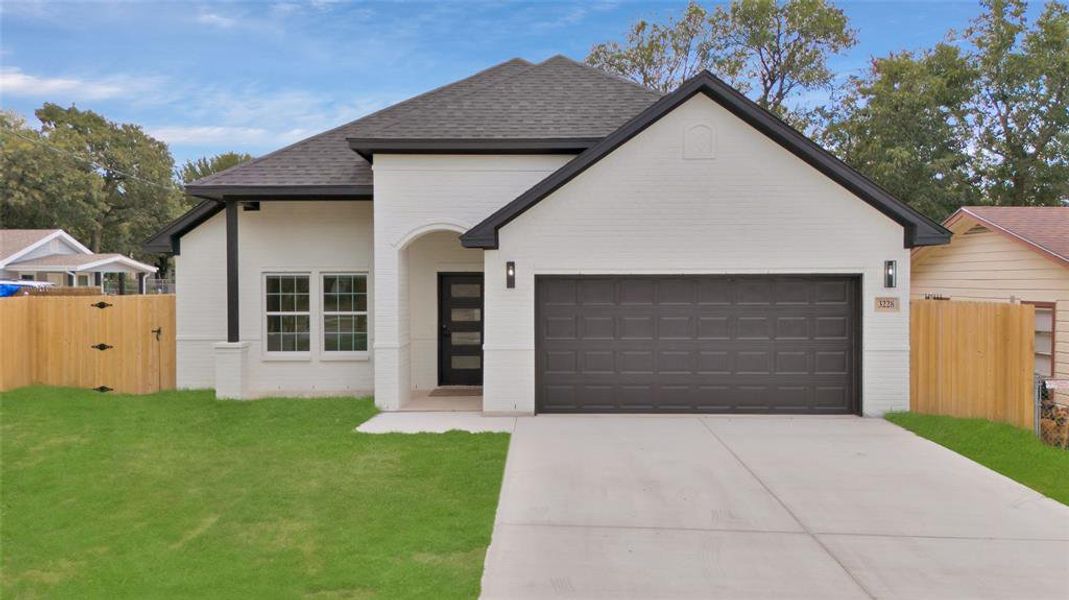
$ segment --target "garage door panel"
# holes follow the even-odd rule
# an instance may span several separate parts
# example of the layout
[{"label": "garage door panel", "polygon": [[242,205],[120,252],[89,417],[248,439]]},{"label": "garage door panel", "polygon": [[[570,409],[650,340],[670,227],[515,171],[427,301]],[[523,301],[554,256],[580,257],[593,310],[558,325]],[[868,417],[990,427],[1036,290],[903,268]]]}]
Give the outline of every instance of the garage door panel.
[{"label": "garage door panel", "polygon": [[537,408],[543,412],[824,412],[856,412],[857,324],[856,281],[850,278],[817,276],[540,276],[535,287],[538,300],[537,379]]}]

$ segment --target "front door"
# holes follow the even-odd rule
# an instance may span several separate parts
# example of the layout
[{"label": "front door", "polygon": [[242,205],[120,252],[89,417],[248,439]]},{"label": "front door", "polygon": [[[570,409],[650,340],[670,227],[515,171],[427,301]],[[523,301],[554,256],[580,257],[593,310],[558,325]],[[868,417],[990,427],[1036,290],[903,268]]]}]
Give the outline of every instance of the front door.
[{"label": "front door", "polygon": [[439,385],[465,385],[478,386],[482,384],[483,284],[483,273],[439,273]]}]

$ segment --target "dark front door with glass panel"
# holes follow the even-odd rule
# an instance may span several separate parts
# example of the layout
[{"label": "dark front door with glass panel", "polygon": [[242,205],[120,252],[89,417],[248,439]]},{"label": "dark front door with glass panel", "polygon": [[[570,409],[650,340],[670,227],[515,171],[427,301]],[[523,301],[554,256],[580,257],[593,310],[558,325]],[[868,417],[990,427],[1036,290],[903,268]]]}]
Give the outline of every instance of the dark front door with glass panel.
[{"label": "dark front door with glass panel", "polygon": [[482,385],[483,277],[482,273],[439,273],[439,385]]}]

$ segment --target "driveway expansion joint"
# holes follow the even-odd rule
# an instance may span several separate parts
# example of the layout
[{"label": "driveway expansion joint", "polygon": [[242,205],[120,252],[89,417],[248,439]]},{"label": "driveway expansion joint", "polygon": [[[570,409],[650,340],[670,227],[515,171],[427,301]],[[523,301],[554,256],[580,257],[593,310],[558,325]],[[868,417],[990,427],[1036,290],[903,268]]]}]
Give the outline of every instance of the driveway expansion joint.
[{"label": "driveway expansion joint", "polygon": [[810,529],[780,497],[764,482],[750,466],[746,464],[730,446],[722,439],[715,432],[704,419],[698,419],[713,438],[726,449],[729,454],[756,480],[767,493],[771,495],[790,516],[804,531],[829,556],[869,598],[876,599],[877,595],[867,588],[860,580],[826,544],[813,533]]}]

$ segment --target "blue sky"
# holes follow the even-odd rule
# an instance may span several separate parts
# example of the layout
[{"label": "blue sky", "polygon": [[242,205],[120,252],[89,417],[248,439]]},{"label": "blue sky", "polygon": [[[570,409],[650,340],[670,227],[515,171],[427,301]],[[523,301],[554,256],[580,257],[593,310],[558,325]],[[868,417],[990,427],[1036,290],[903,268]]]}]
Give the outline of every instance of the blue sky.
[{"label": "blue sky", "polygon": [[[101,1],[79,3],[5,0],[0,5],[0,106],[32,118],[32,111],[46,101],[92,109],[116,121],[140,123],[151,134],[168,142],[177,161],[230,150],[261,154],[515,56],[537,61],[561,53],[582,61],[593,43],[621,38],[629,23],[639,18],[655,20],[679,13],[685,2],[555,2],[455,1],[435,2],[135,2]],[[980,9],[976,2],[839,2],[859,32],[860,44],[831,65],[844,76],[864,68],[869,59],[895,50],[925,48],[942,39],[950,28],[962,28]]]}]

